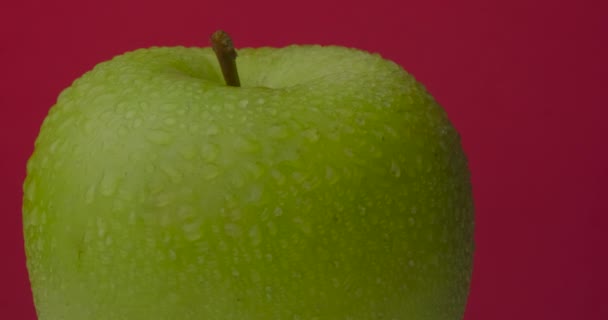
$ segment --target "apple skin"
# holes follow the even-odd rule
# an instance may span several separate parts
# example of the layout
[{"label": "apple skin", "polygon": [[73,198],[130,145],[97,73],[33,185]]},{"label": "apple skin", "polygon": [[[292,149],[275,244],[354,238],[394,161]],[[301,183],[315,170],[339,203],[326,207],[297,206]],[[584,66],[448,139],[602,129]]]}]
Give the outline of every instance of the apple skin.
[{"label": "apple skin", "polygon": [[243,87],[225,87],[213,52],[208,48],[154,48],[135,50],[98,65],[63,91],[45,119],[28,165],[24,191],[23,216],[27,263],[39,320],[237,319],[241,320],[284,319],[362,319],[455,320],[463,317],[472,269],[474,210],[468,168],[458,135],[443,110],[414,78],[394,63],[362,51],[340,47],[294,46],[282,48],[241,49],[238,61]]}]

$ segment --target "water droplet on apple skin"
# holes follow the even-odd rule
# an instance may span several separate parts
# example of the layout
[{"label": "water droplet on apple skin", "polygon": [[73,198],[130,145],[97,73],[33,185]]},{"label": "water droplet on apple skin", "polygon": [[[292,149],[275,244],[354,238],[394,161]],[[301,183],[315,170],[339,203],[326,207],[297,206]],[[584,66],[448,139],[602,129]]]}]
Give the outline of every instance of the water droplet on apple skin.
[{"label": "water droplet on apple skin", "polygon": [[167,192],[162,192],[162,193],[155,195],[153,201],[154,205],[159,208],[166,207],[173,203],[175,196],[173,193]]},{"label": "water droplet on apple skin", "polygon": [[33,201],[35,199],[36,195],[36,182],[33,180],[35,179],[29,179],[27,184],[25,188],[25,195],[24,193],[25,198],[29,201]]},{"label": "water droplet on apple skin", "polygon": [[255,203],[259,202],[262,197],[263,191],[264,190],[262,185],[254,184],[249,188],[249,193],[247,197],[247,201],[251,203]]},{"label": "water droplet on apple skin", "polygon": [[160,165],[160,167],[161,171],[168,176],[171,182],[171,183],[176,184],[180,183],[183,179],[183,176],[181,172],[176,169],[175,169],[174,165],[168,163],[164,163]]},{"label": "water droplet on apple skin", "polygon": [[216,145],[209,143],[202,143],[201,149],[200,150],[202,159],[208,162],[212,162],[216,161],[217,158],[219,153],[219,147]]},{"label": "water droplet on apple skin", "polygon": [[249,101],[245,99],[240,101],[239,102],[239,106],[242,108],[246,108],[248,106],[249,102]]},{"label": "water droplet on apple skin", "polygon": [[108,171],[104,173],[100,182],[100,191],[101,195],[106,196],[108,197],[113,195],[116,191],[118,187],[119,181],[118,183],[119,178],[118,177],[115,173],[110,173],[112,172]]},{"label": "water droplet on apple skin", "polygon": [[277,228],[274,222],[272,221],[268,221],[266,224],[267,229],[269,233],[269,234],[273,236],[277,234]]},{"label": "water droplet on apple skin", "polygon": [[91,184],[88,188],[85,194],[85,202],[86,204],[90,204],[94,201],[96,192],[97,185],[95,184]]},{"label": "water droplet on apple skin", "polygon": [[401,175],[401,169],[397,162],[393,160],[391,163],[390,171],[393,176],[397,178],[399,178]]},{"label": "water droplet on apple skin", "polygon": [[280,186],[284,184],[286,180],[285,176],[279,171],[274,169],[271,171],[271,175],[278,185]]},{"label": "water droplet on apple skin", "polygon": [[155,131],[149,131],[145,133],[145,136],[146,140],[154,144],[161,145],[168,145],[173,141],[173,137],[168,133],[163,131],[157,130],[153,130]]},{"label": "water droplet on apple skin", "polygon": [[218,134],[220,130],[219,129],[216,125],[210,124],[205,130],[206,135],[210,136],[214,136]]},{"label": "water droplet on apple skin", "polygon": [[276,125],[272,126],[267,129],[267,133],[270,138],[279,139],[284,139],[288,137],[289,133],[287,129],[283,126],[279,125]]},{"label": "water droplet on apple skin", "polygon": [[261,242],[261,237],[259,229],[257,225],[255,225],[251,227],[248,233],[249,236],[252,244],[254,246],[258,246]]},{"label": "water droplet on apple skin", "polygon": [[312,128],[312,129],[305,130],[303,133],[303,136],[310,142],[314,142],[312,143],[319,141],[320,137],[319,131],[316,129]]},{"label": "water droplet on apple skin", "polygon": [[228,223],[224,225],[224,230],[227,236],[234,238],[239,237],[241,236],[242,230],[240,226],[236,224],[232,223]]},{"label": "water droplet on apple skin", "polygon": [[201,228],[202,221],[197,221],[192,222],[183,224],[182,229],[187,240],[192,242],[195,241],[199,240],[202,236],[203,234]]}]

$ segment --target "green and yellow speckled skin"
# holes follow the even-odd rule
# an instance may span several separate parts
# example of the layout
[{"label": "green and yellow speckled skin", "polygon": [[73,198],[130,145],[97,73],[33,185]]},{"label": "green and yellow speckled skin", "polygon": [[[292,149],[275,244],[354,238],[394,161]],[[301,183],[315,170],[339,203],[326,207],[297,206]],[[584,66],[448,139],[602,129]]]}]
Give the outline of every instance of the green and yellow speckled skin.
[{"label": "green and yellow speckled skin", "polygon": [[295,46],[280,48],[240,49],[238,62],[243,88],[225,87],[214,54],[209,48],[153,48],[134,51],[100,64],[64,91],[44,122],[30,161],[25,185],[23,216],[28,266],[39,320],[156,320],[312,320],[451,320],[462,319],[470,282],[473,246],[473,206],[468,169],[458,136],[444,112],[422,86],[398,66],[375,55],[339,47]]}]

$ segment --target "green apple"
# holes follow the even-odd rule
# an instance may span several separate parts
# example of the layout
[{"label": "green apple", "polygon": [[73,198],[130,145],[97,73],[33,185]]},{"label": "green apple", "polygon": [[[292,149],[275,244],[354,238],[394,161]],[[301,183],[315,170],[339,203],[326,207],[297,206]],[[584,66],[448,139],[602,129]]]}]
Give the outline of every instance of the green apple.
[{"label": "green apple", "polygon": [[44,122],[28,165],[24,191],[23,216],[27,263],[39,320],[137,320],[142,319],[253,320],[462,319],[468,294],[473,254],[473,205],[468,167],[458,135],[443,110],[418,82],[398,65],[375,54],[337,46],[294,45],[282,48],[248,48],[239,50],[240,87],[226,86],[213,48],[157,47],[129,52],[97,65],[62,92]]}]

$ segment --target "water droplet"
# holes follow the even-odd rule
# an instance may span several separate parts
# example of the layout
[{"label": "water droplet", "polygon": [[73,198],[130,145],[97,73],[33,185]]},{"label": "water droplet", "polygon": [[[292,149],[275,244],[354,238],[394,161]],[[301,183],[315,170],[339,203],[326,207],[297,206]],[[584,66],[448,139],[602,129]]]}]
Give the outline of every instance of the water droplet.
[{"label": "water droplet", "polygon": [[157,195],[155,199],[154,200],[154,204],[158,207],[164,207],[168,205],[172,202],[173,196],[172,194],[168,193],[164,193]]},{"label": "water droplet", "polygon": [[239,225],[232,223],[228,223],[224,225],[224,230],[228,236],[233,237],[239,237],[241,234],[241,228]]},{"label": "water droplet", "polygon": [[32,207],[29,211],[25,211],[26,209],[24,208],[24,221],[23,222],[25,227],[35,226],[38,222],[38,216],[37,209],[36,207]]},{"label": "water droplet", "polygon": [[217,158],[218,152],[218,147],[212,144],[208,143],[203,143],[201,147],[201,155],[204,160],[209,162],[213,162]]},{"label": "water droplet", "polygon": [[191,133],[199,133],[200,129],[200,125],[197,123],[193,123],[195,124],[190,124],[188,127],[188,131]]},{"label": "water droplet", "polygon": [[376,158],[381,158],[383,154],[382,150],[374,145],[372,145],[369,150],[369,154]]},{"label": "water droplet", "polygon": [[181,206],[177,211],[177,215],[180,219],[185,220],[193,217],[194,215],[194,211],[192,207],[188,206]]},{"label": "water droplet", "polygon": [[258,246],[260,244],[261,240],[261,239],[259,232],[259,228],[255,225],[249,230],[249,236],[251,239],[252,243],[254,246]]},{"label": "water droplet", "polygon": [[94,126],[94,122],[89,120],[86,120],[84,124],[84,129],[86,134],[91,134],[93,131]]},{"label": "water droplet", "polygon": [[125,118],[128,119],[132,119],[136,114],[136,112],[132,110],[130,110],[125,114]]},{"label": "water droplet", "polygon": [[211,126],[207,127],[205,131],[207,135],[214,136],[212,135],[217,135],[219,133],[219,129],[218,127],[214,125],[209,125]]},{"label": "water droplet", "polygon": [[106,231],[106,227],[104,222],[99,217],[96,222],[97,223],[97,227],[98,235],[100,238],[104,236]]},{"label": "water droplet", "polygon": [[366,214],[366,207],[362,206],[359,206],[359,213],[361,216],[365,216]]},{"label": "water droplet", "polygon": [[285,177],[277,170],[272,170],[271,173],[272,176],[276,181],[278,185],[283,185],[285,181]]},{"label": "water droplet", "polygon": [[388,125],[385,125],[384,127],[386,132],[391,136],[394,138],[397,138],[398,136],[398,134],[396,130],[392,127]]},{"label": "water droplet", "polygon": [[175,259],[176,261],[177,256],[176,258],[176,253],[175,251],[171,249],[170,251],[169,249],[169,259],[174,261]]},{"label": "water droplet", "polygon": [[332,283],[335,288],[338,288],[340,285],[340,283],[338,279],[334,277],[333,279],[332,277]]},{"label": "water droplet", "polygon": [[182,181],[183,177],[181,173],[172,166],[166,163],[162,163],[160,167],[161,171],[165,173],[170,179],[172,183],[176,184]]},{"label": "water droplet", "polygon": [[53,141],[49,147],[49,151],[50,153],[54,153],[56,150],[60,142],[58,141],[60,140],[57,140]]},{"label": "water droplet", "polygon": [[358,287],[355,291],[355,295],[358,297],[361,297],[363,294],[363,289],[359,288]]},{"label": "water droplet", "polygon": [[249,103],[249,101],[247,100],[242,100],[239,102],[239,106],[243,108],[247,107]]},{"label": "water droplet", "polygon": [[277,231],[275,224],[271,221],[267,222],[267,227],[271,235],[276,235]]},{"label": "water droplet", "polygon": [[303,173],[297,171],[292,173],[292,177],[297,183],[301,183],[304,179],[305,177]]},{"label": "water droplet", "polygon": [[[234,221],[240,220],[242,217],[242,213],[240,209],[236,208],[231,210],[230,210],[228,215],[231,220]],[[222,210],[223,211],[224,211],[223,207]]]},{"label": "water droplet", "polygon": [[268,130],[268,135],[272,138],[286,138],[288,134],[288,133],[285,127],[278,125],[274,125],[276,126],[271,126]]},{"label": "water droplet", "polygon": [[167,125],[173,126],[172,125],[176,124],[177,121],[173,118],[168,118],[166,119],[165,119],[164,123]]},{"label": "water droplet", "polygon": [[196,152],[193,146],[188,146],[178,152],[180,153],[180,155],[186,160],[191,160],[195,157],[196,153]]},{"label": "water droplet", "polygon": [[135,128],[139,128],[142,124],[143,120],[142,122],[142,119],[135,119],[133,123],[133,127]]},{"label": "water droplet", "polygon": [[237,188],[241,188],[245,184],[245,180],[242,174],[238,173],[233,173],[230,180],[233,186]]},{"label": "water droplet", "polygon": [[278,217],[282,215],[283,213],[283,211],[281,207],[276,207],[274,210],[274,215]]},{"label": "water droplet", "polygon": [[257,283],[261,281],[261,278],[258,272],[254,271],[252,271],[251,276],[251,278],[252,282]]},{"label": "water droplet", "polygon": [[161,108],[164,111],[170,111],[176,109],[177,105],[172,103],[166,103],[162,105]]},{"label": "water droplet", "polygon": [[[171,216],[169,212],[162,212],[158,217],[158,222],[161,227],[167,227],[172,221]],[[169,238],[166,238],[164,243],[168,243]]]},{"label": "water droplet", "polygon": [[249,173],[256,179],[260,177],[263,173],[263,171],[262,167],[253,162],[249,162],[245,164],[244,165],[244,166]]},{"label": "water droplet", "polygon": [[154,144],[165,145],[169,144],[172,140],[172,136],[167,133],[163,131],[155,130],[157,131],[151,131],[146,134],[146,139]]},{"label": "water droplet", "polygon": [[187,240],[191,241],[195,241],[201,238],[202,234],[201,229],[200,231],[201,221],[193,221],[195,222],[185,224],[181,227]]},{"label": "water droplet", "polygon": [[109,173],[104,173],[103,177],[102,178],[100,186],[101,188],[101,194],[105,196],[110,196],[114,194],[117,188],[118,182],[118,178],[116,175]]},{"label": "water droplet", "polygon": [[95,197],[96,190],[96,186],[97,185],[93,184],[89,186],[85,195],[85,203],[87,204],[91,204],[93,201]]},{"label": "water droplet", "polygon": [[25,196],[27,200],[31,201],[34,199],[36,192],[36,184],[34,180],[33,179],[29,179],[31,180],[28,180],[28,184],[25,191]]},{"label": "water droplet", "polygon": [[319,134],[318,130],[314,129],[308,129],[303,132],[303,136],[307,138],[310,142],[315,142],[319,140]]},{"label": "water droplet", "polygon": [[128,222],[130,225],[134,225],[136,222],[136,213],[133,211],[132,211],[129,213]]},{"label": "water droplet", "polygon": [[392,161],[390,171],[392,175],[398,178],[401,174],[401,170],[397,163],[394,161]]},{"label": "water droplet", "polygon": [[325,178],[330,182],[328,183],[333,184],[337,182],[338,181],[338,177],[335,173],[334,169],[332,167],[328,166],[326,166],[325,171]]},{"label": "water droplet", "polygon": [[255,184],[250,187],[248,199],[249,202],[255,202],[259,201],[263,192],[263,190],[261,185],[260,185]]},{"label": "water droplet", "polygon": [[415,219],[413,217],[409,217],[408,220],[408,222],[412,227],[415,223]]},{"label": "water droplet", "polygon": [[210,180],[216,177],[220,174],[220,170],[217,166],[213,165],[207,165],[205,166],[204,167],[203,174],[203,178],[207,180]]},{"label": "water droplet", "polygon": [[[42,158],[41,162],[40,163],[40,167],[43,168],[48,168],[49,157],[45,155]],[[28,166],[30,163],[31,162],[28,162]]]},{"label": "water droplet", "polygon": [[233,144],[234,148],[243,152],[251,152],[255,151],[256,147],[255,144],[241,136],[234,138]]},{"label": "water droplet", "polygon": [[301,231],[307,234],[310,234],[312,230],[312,229],[309,223],[305,222],[301,217],[297,217],[293,219],[294,222],[299,225]]}]

